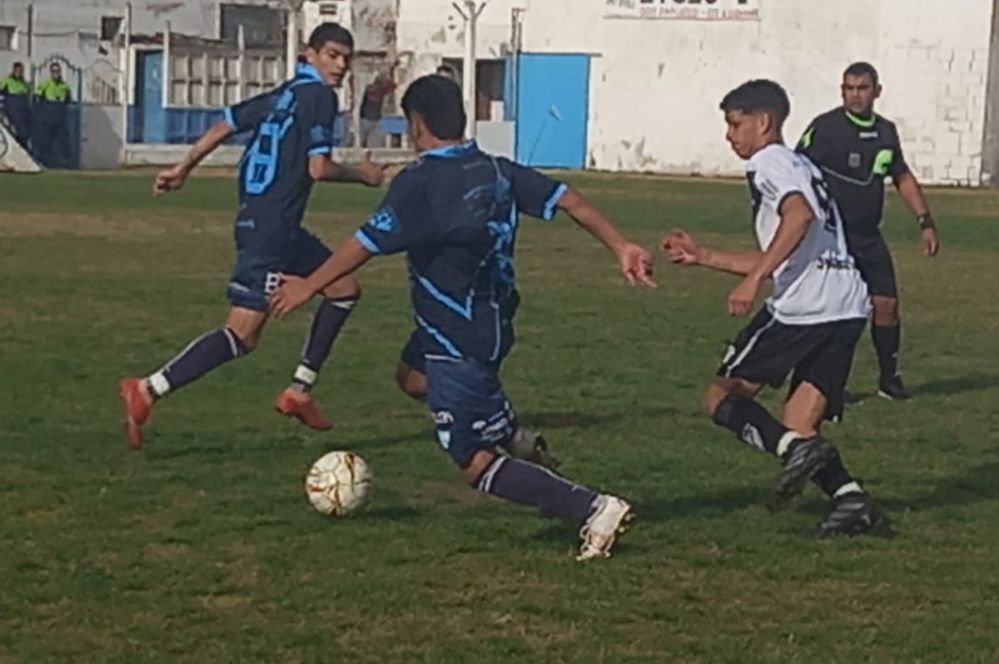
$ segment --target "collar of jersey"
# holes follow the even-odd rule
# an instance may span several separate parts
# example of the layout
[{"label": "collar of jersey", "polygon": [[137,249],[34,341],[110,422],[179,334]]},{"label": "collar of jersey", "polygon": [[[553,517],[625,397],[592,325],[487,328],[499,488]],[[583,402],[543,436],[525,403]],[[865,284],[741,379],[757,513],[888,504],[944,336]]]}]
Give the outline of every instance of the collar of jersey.
[{"label": "collar of jersey", "polygon": [[296,68],[296,76],[310,78],[320,82],[324,81],[318,70],[312,64],[298,64]]},{"label": "collar of jersey", "polygon": [[478,147],[475,140],[470,140],[460,144],[455,144],[434,148],[424,151],[420,155],[421,158],[428,157],[437,157],[450,158],[462,156],[478,149]]},{"label": "collar of jersey", "polygon": [[876,115],[872,113],[871,118],[864,118],[853,113],[848,110],[844,109],[845,114],[848,120],[852,123],[863,128],[868,128],[873,127],[876,121]]}]

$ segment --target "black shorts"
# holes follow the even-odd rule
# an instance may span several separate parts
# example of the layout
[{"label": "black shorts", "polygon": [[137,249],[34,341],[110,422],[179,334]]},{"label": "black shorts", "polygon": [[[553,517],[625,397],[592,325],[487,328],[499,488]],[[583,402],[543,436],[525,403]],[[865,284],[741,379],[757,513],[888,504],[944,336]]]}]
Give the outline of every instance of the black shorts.
[{"label": "black shorts", "polygon": [[897,298],[898,294],[895,271],[891,255],[882,234],[878,232],[872,235],[847,235],[847,244],[861,274],[867,284],[869,293],[874,296]]},{"label": "black shorts", "polygon": [[852,319],[808,325],[789,325],[780,322],[764,307],[740,333],[729,347],[717,373],[719,377],[736,378],[757,384],[779,387],[791,376],[790,394],[803,382],[809,383],[818,389],[828,400],[826,419],[839,419],[843,412],[845,388],[851,367],[855,348],[866,324],[866,319]]}]

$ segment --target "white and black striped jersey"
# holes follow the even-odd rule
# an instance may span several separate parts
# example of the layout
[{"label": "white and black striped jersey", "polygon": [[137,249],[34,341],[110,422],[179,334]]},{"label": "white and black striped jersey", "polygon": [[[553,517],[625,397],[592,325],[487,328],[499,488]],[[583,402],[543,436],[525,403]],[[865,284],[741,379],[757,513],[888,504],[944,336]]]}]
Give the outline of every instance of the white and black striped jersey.
[{"label": "white and black striped jersey", "polygon": [[773,292],[766,305],[777,320],[786,324],[815,324],[854,318],[867,318],[869,305],[867,288],[847,248],[841,216],[834,201],[830,196],[821,171],[807,159],[782,144],[772,144],[752,156],[747,163],[747,177],[752,196],[755,233],[761,250],[766,251],[773,239],[780,222],[780,206],[787,197],[796,193],[801,194],[813,210],[814,218],[801,242],[794,251],[773,273]]}]

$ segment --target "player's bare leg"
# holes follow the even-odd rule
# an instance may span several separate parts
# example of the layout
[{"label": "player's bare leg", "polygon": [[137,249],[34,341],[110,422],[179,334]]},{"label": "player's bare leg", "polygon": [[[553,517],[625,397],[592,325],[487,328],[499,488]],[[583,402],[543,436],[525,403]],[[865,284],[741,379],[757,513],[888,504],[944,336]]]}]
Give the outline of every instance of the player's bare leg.
[{"label": "player's bare leg", "polygon": [[[752,398],[761,390],[761,385],[737,378],[716,377],[702,396],[702,408],[719,425],[732,431],[743,442],[758,450],[768,453],[783,461],[783,467],[778,476],[773,502],[778,506],[782,506],[798,495],[803,490],[809,479],[825,465],[835,451],[831,444],[816,435],[814,423],[805,422],[801,417],[795,423],[802,425],[805,431],[799,431],[779,421]],[[791,406],[797,413],[797,402]]]},{"label": "player's bare leg", "polygon": [[478,450],[460,471],[463,480],[475,489],[505,500],[538,508],[543,514],[559,517],[579,523],[581,542],[577,560],[581,561],[609,557],[618,536],[624,532],[634,516],[631,506],[625,500],[609,494],[598,494],[587,488],[576,484],[546,469],[520,459],[499,455],[490,450]]},{"label": "player's bare leg", "polygon": [[275,398],[274,406],[277,411],[289,417],[294,417],[311,428],[322,431],[332,429],[332,422],[321,413],[311,395],[311,391],[318,379],[320,370],[325,362],[335,341],[360,297],[360,286],[354,277],[348,276],[329,285],[322,292],[322,297],[313,315],[303,348],[300,362],[293,375],[292,383]]},{"label": "player's bare leg", "polygon": [[[828,514],[817,526],[816,533],[822,537],[839,534],[857,535],[871,530],[882,517],[870,497],[856,480],[848,473],[836,448],[830,444],[832,454],[828,461],[812,476],[812,480],[833,502]],[[809,382],[803,382],[792,393],[785,404],[783,422],[790,429],[819,437],[819,429],[828,409],[828,401],[821,391]]]},{"label": "player's bare leg", "polygon": [[[551,454],[547,440],[538,432],[519,426],[509,440],[505,441],[501,446],[510,456],[532,462],[553,470],[557,469],[561,464],[560,460]],[[426,375],[401,361],[397,366],[395,374],[395,380],[401,391],[414,400],[425,401],[427,393]]]},{"label": "player's bare leg", "polygon": [[149,421],[154,401],[192,382],[225,362],[244,356],[255,348],[267,319],[267,313],[240,307],[233,307],[228,314],[223,328],[207,332],[193,341],[177,356],[158,371],[144,378],[132,377],[122,379],[118,385],[118,395],[122,406],[124,431],[127,443],[134,449],[141,448],[143,441],[142,427]]},{"label": "player's bare leg", "polygon": [[897,298],[881,295],[872,295],[871,300],[873,311],[871,332],[878,360],[880,376],[878,395],[890,400],[908,400],[910,396],[902,383],[898,370],[898,357],[900,349],[900,329],[899,302]]}]

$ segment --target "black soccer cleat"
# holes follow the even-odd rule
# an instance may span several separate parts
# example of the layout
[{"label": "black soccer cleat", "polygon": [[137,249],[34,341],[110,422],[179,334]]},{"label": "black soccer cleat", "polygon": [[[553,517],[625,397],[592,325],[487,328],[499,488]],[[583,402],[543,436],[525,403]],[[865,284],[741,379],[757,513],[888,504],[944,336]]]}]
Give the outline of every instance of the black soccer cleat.
[{"label": "black soccer cleat", "polygon": [[896,375],[888,379],[881,379],[879,386],[878,395],[883,398],[893,401],[905,401],[911,399],[911,395],[905,388],[899,376]]},{"label": "black soccer cleat", "polygon": [[851,492],[834,499],[829,514],[817,525],[816,535],[821,538],[839,535],[848,536],[856,536],[870,532],[882,519],[872,500],[866,493],[858,492]]},{"label": "black soccer cleat", "polygon": [[774,490],[771,508],[777,510],[787,507],[796,497],[800,495],[812,477],[836,458],[836,449],[830,441],[816,435],[812,437],[797,440],[791,444],[784,459],[784,464],[778,476]]}]

